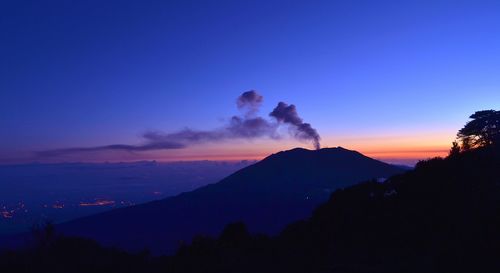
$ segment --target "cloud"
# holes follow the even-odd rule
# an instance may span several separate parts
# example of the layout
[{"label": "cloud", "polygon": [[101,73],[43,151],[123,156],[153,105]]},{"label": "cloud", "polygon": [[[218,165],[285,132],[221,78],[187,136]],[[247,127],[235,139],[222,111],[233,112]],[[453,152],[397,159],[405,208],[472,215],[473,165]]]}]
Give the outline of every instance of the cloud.
[{"label": "cloud", "polygon": [[312,128],[309,123],[304,123],[298,114],[295,106],[280,102],[269,115],[273,119],[269,120],[256,115],[263,101],[263,97],[254,90],[250,90],[245,92],[236,99],[237,107],[244,112],[242,116],[232,116],[227,123],[223,127],[204,131],[187,128],[173,133],[164,133],[157,131],[150,131],[142,134],[143,144],[139,145],[116,144],[110,145],[90,147],[78,147],[41,151],[35,153],[39,157],[52,157],[70,154],[103,151],[115,151],[138,152],[158,150],[177,149],[185,148],[197,143],[219,142],[232,139],[247,139],[266,138],[279,139],[282,137],[278,132],[278,128],[284,124],[289,127],[292,137],[304,141],[312,141],[317,150],[320,146],[319,142],[320,138],[316,130]]},{"label": "cloud", "polygon": [[255,90],[245,91],[242,95],[240,95],[237,100],[237,105],[239,109],[244,109],[248,110],[247,115],[255,114],[257,112],[261,105],[263,101],[263,96],[259,95]]},{"label": "cloud", "polygon": [[179,149],[187,147],[184,144],[172,142],[152,142],[141,145],[135,145],[117,144],[101,146],[89,147],[78,147],[58,149],[49,150],[36,152],[36,155],[40,157],[51,157],[69,154],[72,154],[86,152],[93,152],[106,150],[109,151],[117,150],[119,151],[138,152],[155,150],[170,149]]}]

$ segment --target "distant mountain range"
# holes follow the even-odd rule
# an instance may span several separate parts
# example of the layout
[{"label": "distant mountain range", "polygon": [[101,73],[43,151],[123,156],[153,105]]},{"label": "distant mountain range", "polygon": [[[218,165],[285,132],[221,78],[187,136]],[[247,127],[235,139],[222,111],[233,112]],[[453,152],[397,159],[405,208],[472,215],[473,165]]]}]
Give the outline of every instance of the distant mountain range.
[{"label": "distant mountain range", "polygon": [[217,183],[202,187],[196,190],[161,200],[125,208],[118,209],[64,223],[57,226],[57,230],[68,235],[75,235],[94,239],[103,244],[133,251],[147,248],[154,253],[172,253],[183,242],[189,242],[196,234],[214,235],[219,233],[227,223],[238,221],[246,223],[250,231],[275,234],[290,222],[308,217],[317,205],[327,200],[334,190],[352,185],[365,180],[384,178],[404,172],[404,169],[369,158],[357,152],[338,147],[318,150],[295,149],[274,154],[255,164],[238,171]]}]

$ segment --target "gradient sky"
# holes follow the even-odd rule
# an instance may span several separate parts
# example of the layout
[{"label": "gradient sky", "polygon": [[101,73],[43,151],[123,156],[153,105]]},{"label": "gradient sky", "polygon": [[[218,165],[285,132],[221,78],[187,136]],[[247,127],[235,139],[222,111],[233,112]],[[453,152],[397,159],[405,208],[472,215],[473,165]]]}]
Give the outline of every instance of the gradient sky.
[{"label": "gradient sky", "polygon": [[[457,131],[475,110],[500,108],[500,1],[195,1],[65,1],[2,1],[0,7],[0,163],[33,161],[32,152],[41,150],[114,144],[138,144],[142,133],[148,130],[172,132],[186,127],[203,130],[220,127],[228,117],[238,113],[234,100],[244,91],[256,89],[265,97],[261,113],[266,116],[279,101],[295,104],[300,115],[321,133],[322,146],[344,146],[390,162],[412,163],[416,159],[445,154]],[[111,152],[81,154],[63,158],[50,158],[45,161],[119,161],[143,159],[172,160],[261,158],[270,153],[297,146],[311,147],[310,143],[297,142],[291,139],[278,141],[264,139],[251,141],[240,140],[199,145],[180,150],[169,150],[131,154]]]}]

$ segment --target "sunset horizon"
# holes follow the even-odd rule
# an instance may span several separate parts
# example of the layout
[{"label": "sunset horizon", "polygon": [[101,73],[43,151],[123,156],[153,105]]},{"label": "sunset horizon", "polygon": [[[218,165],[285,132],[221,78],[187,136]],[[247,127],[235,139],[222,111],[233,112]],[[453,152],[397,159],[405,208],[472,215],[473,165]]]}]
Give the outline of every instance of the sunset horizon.
[{"label": "sunset horizon", "polygon": [[500,18],[500,0],[148,0],[50,0],[0,1],[0,273],[372,273],[376,272],[439,273],[500,273]]},{"label": "sunset horizon", "polygon": [[[112,162],[130,162],[148,160],[162,162],[189,161],[209,160],[220,161],[255,160],[260,160],[274,153],[295,148],[314,149],[310,144],[287,140],[286,143],[276,144],[273,140],[261,141],[257,144],[262,150],[258,151],[251,148],[241,148],[241,145],[256,145],[255,142],[240,141],[232,147],[202,147],[208,145],[200,145],[181,151],[172,151],[148,153],[119,153],[113,156],[110,152],[98,155],[91,152],[52,158],[53,157],[43,158],[34,156],[35,152],[31,151],[25,151],[26,156],[17,158],[3,158],[0,164],[4,165],[9,164],[50,163],[87,162],[97,163]],[[434,135],[428,135],[422,136],[428,138],[426,144],[421,141],[415,141],[416,136],[383,136],[365,137],[361,140],[357,137],[348,138],[344,137],[335,141],[322,140],[322,148],[334,148],[339,147],[357,151],[367,156],[394,164],[408,165],[412,166],[419,161],[435,157],[444,156],[448,153],[452,142],[456,140],[456,136]],[[411,145],[412,142],[419,145]]]}]

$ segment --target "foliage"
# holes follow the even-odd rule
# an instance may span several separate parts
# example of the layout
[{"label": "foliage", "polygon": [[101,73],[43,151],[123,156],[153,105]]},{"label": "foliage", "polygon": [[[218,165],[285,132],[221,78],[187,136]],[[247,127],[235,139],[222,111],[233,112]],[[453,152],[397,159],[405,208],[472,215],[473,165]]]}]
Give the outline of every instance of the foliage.
[{"label": "foliage", "polygon": [[459,146],[458,142],[454,141],[452,143],[452,147],[450,149],[449,153],[449,157],[455,157],[459,155],[461,151],[460,144]]},{"label": "foliage", "polygon": [[469,117],[473,120],[466,123],[466,125],[461,129],[459,131],[457,135],[458,138],[462,143],[463,150],[467,150],[471,148],[481,147],[498,144],[500,141],[500,111],[490,110],[484,110],[476,112]]}]

